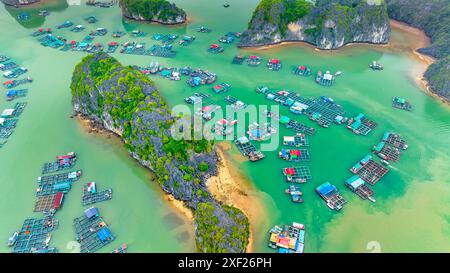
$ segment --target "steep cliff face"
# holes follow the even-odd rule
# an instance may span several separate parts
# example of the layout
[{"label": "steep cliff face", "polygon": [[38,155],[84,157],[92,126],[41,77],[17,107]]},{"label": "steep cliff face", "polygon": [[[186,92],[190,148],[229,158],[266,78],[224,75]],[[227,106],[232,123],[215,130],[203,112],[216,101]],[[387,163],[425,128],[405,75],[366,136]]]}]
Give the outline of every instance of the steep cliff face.
[{"label": "steep cliff face", "polygon": [[247,31],[242,34],[240,47],[273,44],[285,41],[301,41],[310,43],[321,49],[336,49],[346,44],[360,42],[382,44],[389,42],[390,32],[390,27],[385,4],[383,0],[326,0],[316,1],[313,5],[310,1],[302,0],[262,0],[255,10]]},{"label": "steep cliff face", "polygon": [[186,15],[185,11],[178,7],[173,3],[171,3],[165,0],[120,0],[119,4],[122,10],[123,16],[136,20],[141,21],[155,22],[163,24],[178,24],[186,22]]},{"label": "steep cliff face", "polygon": [[439,59],[429,67],[424,75],[429,83],[433,93],[450,102],[450,11],[450,1],[446,0],[422,1],[424,0],[386,0],[388,7],[388,11],[390,18],[404,22],[414,27],[422,29],[431,39],[431,44],[429,47],[417,49],[421,53],[426,54]]},{"label": "steep cliff face", "polygon": [[[240,210],[219,204],[208,191],[205,182],[207,178],[217,173],[217,158],[212,142],[205,140],[176,140],[172,137],[170,127],[177,121],[172,116],[165,102],[152,82],[137,70],[131,67],[125,67],[104,52],[84,58],[82,62],[76,66],[71,85],[73,106],[75,111],[99,126],[116,134],[123,140],[132,157],[154,172],[161,187],[177,199],[182,201],[193,210],[202,210],[195,214],[195,220],[198,248],[203,251],[243,252],[248,244],[249,226],[248,219]],[[220,233],[220,238],[213,237]],[[207,225],[209,232],[204,231]]]}]

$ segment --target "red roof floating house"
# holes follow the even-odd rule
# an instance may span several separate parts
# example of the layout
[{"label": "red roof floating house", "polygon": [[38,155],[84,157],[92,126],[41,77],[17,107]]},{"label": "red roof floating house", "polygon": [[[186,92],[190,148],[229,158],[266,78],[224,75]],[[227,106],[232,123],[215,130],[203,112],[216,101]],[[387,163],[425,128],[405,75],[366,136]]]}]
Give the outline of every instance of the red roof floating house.
[{"label": "red roof floating house", "polygon": [[75,45],[76,43],[75,39],[74,41],[73,39],[70,43],[71,45]]},{"label": "red roof floating house", "polygon": [[299,66],[298,69],[303,71],[304,70],[307,68],[304,66]]},{"label": "red roof floating house", "polygon": [[215,44],[211,44],[210,48],[215,49],[219,48],[219,45]]},{"label": "red roof floating house", "polygon": [[301,151],[299,150],[290,150],[290,154],[294,156],[300,156],[301,155]]},{"label": "red roof floating house", "polygon": [[53,204],[53,208],[56,209],[60,209],[62,205],[64,194],[61,192],[57,192],[55,196],[55,198]]},{"label": "red roof floating house", "polygon": [[285,168],[284,171],[285,175],[295,175],[295,169],[293,168]]},{"label": "red roof floating house", "polygon": [[5,86],[9,86],[10,85],[14,83],[12,82],[14,81],[10,80],[8,81],[7,81],[3,83]]},{"label": "red roof floating house", "polygon": [[258,57],[254,55],[250,55],[252,56],[249,56],[249,59],[255,60],[253,59],[258,59]]},{"label": "red roof floating house", "polygon": [[226,125],[228,122],[228,121],[222,118],[222,120],[221,118],[218,122],[218,124],[222,125]]},{"label": "red roof floating house", "polygon": [[110,46],[114,46],[118,45],[118,42],[112,41],[114,42],[110,42],[109,45]]},{"label": "red roof floating house", "polygon": [[268,63],[274,64],[278,64],[281,62],[277,59],[272,59],[268,61],[270,62]]}]

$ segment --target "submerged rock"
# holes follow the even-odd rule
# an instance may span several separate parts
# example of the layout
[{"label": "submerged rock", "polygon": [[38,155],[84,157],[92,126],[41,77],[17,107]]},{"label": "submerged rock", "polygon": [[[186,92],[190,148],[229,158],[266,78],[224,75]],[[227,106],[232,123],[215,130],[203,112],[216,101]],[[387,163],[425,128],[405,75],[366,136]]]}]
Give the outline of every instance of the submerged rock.
[{"label": "submerged rock", "polygon": [[119,4],[122,10],[123,16],[132,19],[140,21],[156,22],[162,24],[180,24],[186,22],[186,14],[184,10],[178,7],[173,3],[171,3],[165,0],[120,0]]},{"label": "submerged rock", "polygon": [[[81,63],[76,66],[71,83],[72,100],[74,111],[101,127],[120,136],[131,156],[155,173],[157,181],[164,191],[172,195],[195,211],[195,226],[203,230],[207,226],[208,233],[197,232],[197,244],[199,249],[203,251],[244,252],[248,243],[249,225],[247,217],[239,210],[218,203],[209,192],[205,183],[207,178],[217,174],[217,164],[218,158],[212,142],[205,140],[175,140],[172,136],[170,128],[177,120],[173,117],[164,100],[159,93],[153,82],[135,68],[122,66],[117,60],[104,53],[100,53],[83,58]],[[198,208],[209,208],[198,212]],[[220,238],[216,238],[216,234],[220,233]],[[211,222],[213,214],[215,220]],[[207,212],[210,217],[205,217]]]},{"label": "submerged rock", "polygon": [[314,5],[310,1],[302,0],[262,0],[255,10],[247,31],[243,33],[239,47],[275,44],[285,41],[300,41],[312,44],[321,49],[335,49],[349,43],[366,43],[383,44],[388,43],[391,31],[384,0],[317,0]]}]

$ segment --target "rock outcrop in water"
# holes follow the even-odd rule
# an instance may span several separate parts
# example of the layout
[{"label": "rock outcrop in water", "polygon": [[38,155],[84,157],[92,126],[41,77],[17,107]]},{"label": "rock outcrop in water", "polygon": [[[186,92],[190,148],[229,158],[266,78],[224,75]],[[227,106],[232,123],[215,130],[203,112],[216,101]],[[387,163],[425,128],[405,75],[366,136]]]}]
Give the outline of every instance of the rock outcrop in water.
[{"label": "rock outcrop in water", "polygon": [[120,0],[119,3],[124,17],[140,21],[155,22],[162,24],[180,24],[186,22],[187,17],[185,11],[174,4],[169,2],[165,0]]},{"label": "rock outcrop in water", "polygon": [[391,31],[387,14],[386,5],[383,0],[317,0],[313,5],[311,1],[301,0],[262,0],[255,10],[247,31],[243,33],[239,46],[244,47],[274,44],[286,41],[300,41],[310,43],[321,49],[335,49],[349,43],[365,43],[384,44],[389,41]]},{"label": "rock outcrop in water", "polygon": [[176,140],[172,137],[170,127],[177,121],[171,114],[165,102],[151,80],[134,68],[122,66],[117,60],[104,53],[100,53],[83,58],[81,63],[76,66],[71,85],[73,106],[75,111],[95,124],[118,135],[124,142],[132,157],[155,173],[157,181],[164,191],[172,195],[195,211],[196,240],[198,248],[204,252],[244,252],[248,243],[249,231],[249,223],[247,217],[238,209],[218,203],[208,191],[205,182],[207,178],[217,174],[217,163],[218,159],[212,142],[205,140]]},{"label": "rock outcrop in water", "polygon": [[449,102],[450,102],[450,10],[450,1],[446,0],[425,1],[421,0],[386,0],[388,7],[388,11],[390,18],[406,23],[414,27],[422,29],[431,39],[431,43],[430,47],[418,49],[418,52],[431,56],[438,59],[436,62],[429,66],[424,76],[430,85],[432,92]]}]

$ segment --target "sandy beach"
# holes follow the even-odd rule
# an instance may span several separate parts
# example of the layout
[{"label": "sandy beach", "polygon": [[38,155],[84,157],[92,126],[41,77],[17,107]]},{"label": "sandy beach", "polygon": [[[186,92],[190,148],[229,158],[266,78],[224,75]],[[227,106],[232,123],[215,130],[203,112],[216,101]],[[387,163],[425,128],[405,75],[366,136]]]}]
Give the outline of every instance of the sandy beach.
[{"label": "sandy beach", "polygon": [[249,243],[246,252],[253,252],[254,249],[252,235],[254,232],[254,227],[258,226],[267,216],[263,205],[256,191],[246,177],[234,165],[230,163],[231,159],[227,152],[231,147],[230,142],[222,142],[217,145],[217,151],[221,160],[219,164],[219,174],[215,177],[210,178],[207,182],[208,188],[215,198],[225,204],[232,205],[240,209],[248,217],[250,224],[250,232]]}]

